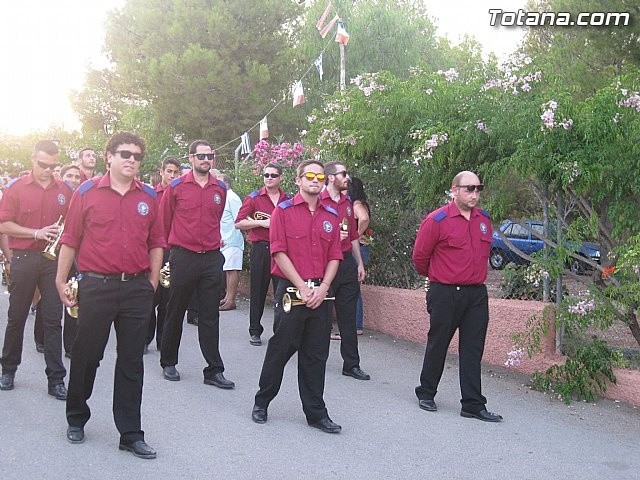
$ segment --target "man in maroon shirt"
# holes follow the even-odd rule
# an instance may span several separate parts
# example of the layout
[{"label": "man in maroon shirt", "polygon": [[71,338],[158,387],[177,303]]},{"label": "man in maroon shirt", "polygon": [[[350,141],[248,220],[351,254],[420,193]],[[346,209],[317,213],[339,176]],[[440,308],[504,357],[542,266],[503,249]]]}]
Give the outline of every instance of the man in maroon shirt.
[{"label": "man in maroon shirt", "polygon": [[[164,287],[160,284],[156,290],[150,316],[149,327],[147,334],[145,349],[145,354],[148,350],[148,347],[155,335],[157,351],[161,351],[161,342],[166,312],[168,297],[168,289]],[[174,179],[179,176],[180,168],[180,162],[178,158],[174,156],[167,156],[163,160],[160,172],[161,178],[161,182],[156,185],[155,190],[157,194],[157,204],[159,208],[164,191]],[[165,248],[162,265],[168,261],[169,251]]]},{"label": "man in maroon shirt", "polygon": [[176,382],[181,379],[176,368],[183,324],[183,318],[193,292],[197,293],[199,314],[198,329],[200,348],[207,364],[204,370],[204,383],[226,389],[233,389],[235,384],[224,377],[224,366],[219,350],[219,306],[220,292],[225,278],[223,271],[224,257],[220,251],[221,242],[220,225],[227,193],[225,185],[209,173],[215,166],[215,154],[207,140],[196,140],[189,147],[189,158],[193,167],[188,173],[173,181],[165,191],[161,203],[161,210],[166,238],[171,250],[169,258],[171,273],[171,278],[160,360],[164,378]]},{"label": "man in maroon shirt", "polygon": [[62,307],[55,288],[56,261],[44,257],[41,253],[48,243],[58,237],[60,229],[56,222],[66,215],[71,195],[71,187],[53,178],[53,170],[58,164],[58,147],[53,141],[45,140],[37,143],[32,157],[33,167],[31,172],[9,184],[5,190],[0,209],[0,233],[8,235],[9,245],[12,252],[11,283],[7,323],[2,354],[2,375],[0,379],[0,390],[10,390],[14,388],[14,376],[21,359],[25,323],[36,287],[40,289],[41,297],[40,307],[44,328],[44,353],[49,394],[60,400],[66,400],[67,392],[63,382],[66,370],[62,362],[62,335],[61,325]]},{"label": "man in maroon shirt", "polygon": [[86,181],[74,193],[65,225],[56,280],[59,295],[66,306],[74,306],[76,301],[66,288],[67,274],[77,256],[79,312],[78,329],[71,356],[69,388],[66,411],[68,425],[67,438],[72,444],[84,442],[84,427],[91,414],[87,401],[91,396],[97,369],[104,354],[112,323],[117,336],[117,355],[114,378],[113,413],[116,426],[120,434],[119,450],[126,450],[141,458],[156,458],[156,452],[144,440],[140,413],[143,385],[143,351],[153,297],[158,282],[163,250],[165,243],[154,190],[135,179],[145,152],[145,142],[139,135],[128,132],[118,132],[110,138],[105,148],[105,159],[109,168],[107,174]]},{"label": "man in maroon shirt", "polygon": [[335,311],[341,339],[340,349],[343,360],[342,374],[360,380],[369,380],[370,376],[360,368],[360,361],[356,328],[356,314],[357,302],[360,291],[360,282],[364,280],[365,272],[360,252],[359,236],[350,198],[342,193],[347,190],[350,179],[347,170],[343,163],[335,161],[325,164],[325,168],[327,188],[320,194],[320,200],[323,204],[331,207],[338,212],[338,217],[340,224],[340,231],[341,249],[344,257],[340,264],[336,275],[331,285],[331,292],[335,299]]},{"label": "man in maroon shirt", "polygon": [[80,169],[80,182],[82,183],[88,179],[93,178],[96,174],[95,170],[96,162],[96,155],[95,151],[91,148],[84,148],[79,152],[78,157],[78,166]]},{"label": "man in maroon shirt", "polygon": [[[298,379],[300,395],[308,424],[327,433],[339,433],[342,428],[329,418],[323,397],[326,365],[329,352],[330,322],[328,313],[329,303],[324,301],[342,258],[339,236],[339,221],[335,210],[321,204],[318,198],[325,178],[323,164],[315,160],[305,160],[297,167],[296,180],[300,192],[292,199],[282,202],[275,210],[271,219],[270,230],[271,254],[273,259],[272,274],[279,277],[275,309],[278,325],[268,344],[252,414],[253,422],[264,424],[267,420],[267,408],[279,391],[282,381],[285,365],[294,353],[298,352]],[[304,305],[293,306],[289,312],[283,311],[282,298],[289,287],[297,288]]]},{"label": "man in maroon shirt", "polygon": [[489,213],[476,207],[483,187],[478,177],[472,172],[464,171],[455,176],[452,183],[453,201],[429,214],[422,223],[418,232],[413,253],[413,261],[417,271],[428,278],[427,307],[430,318],[430,328],[419,385],[415,390],[421,408],[427,411],[437,411],[434,399],[443,371],[447,351],[455,330],[459,329],[459,373],[462,398],[461,416],[491,422],[502,421],[502,416],[486,411],[486,400],[481,391],[481,363],[489,318],[487,290],[485,284],[488,261],[492,239],[492,230]]},{"label": "man in maroon shirt", "polygon": [[270,219],[255,219],[256,211],[271,215],[278,204],[290,198],[280,187],[282,176],[282,169],[278,164],[270,163],[263,168],[264,187],[251,193],[245,198],[236,218],[235,228],[248,231],[249,239],[251,243],[250,264],[250,304],[249,323],[250,345],[259,346],[263,343],[260,337],[264,330],[261,321],[264,311],[265,301],[270,281],[273,283],[273,292],[277,290],[277,277],[271,275],[271,258],[269,244],[269,235]]}]

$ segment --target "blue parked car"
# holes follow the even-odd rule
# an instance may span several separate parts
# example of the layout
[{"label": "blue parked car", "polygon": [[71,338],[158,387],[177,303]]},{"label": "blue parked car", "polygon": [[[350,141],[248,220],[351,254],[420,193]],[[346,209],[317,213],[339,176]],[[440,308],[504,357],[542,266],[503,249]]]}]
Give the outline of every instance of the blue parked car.
[{"label": "blue parked car", "polygon": [[[531,221],[515,222],[507,219],[500,227],[500,230],[509,240],[513,245],[526,254],[530,255],[543,249],[544,243],[529,231],[530,230],[543,236],[543,223],[538,221]],[[518,255],[508,247],[497,232],[494,232],[489,262],[492,268],[496,270],[501,270],[510,262],[518,264],[526,264],[529,262]],[[600,248],[597,244],[589,242],[583,242],[577,251],[580,255],[590,259],[596,263],[600,263]],[[591,269],[589,265],[576,259],[572,259],[570,266],[571,271],[577,274],[582,274]],[[524,227],[521,224],[527,225],[528,229]]]}]

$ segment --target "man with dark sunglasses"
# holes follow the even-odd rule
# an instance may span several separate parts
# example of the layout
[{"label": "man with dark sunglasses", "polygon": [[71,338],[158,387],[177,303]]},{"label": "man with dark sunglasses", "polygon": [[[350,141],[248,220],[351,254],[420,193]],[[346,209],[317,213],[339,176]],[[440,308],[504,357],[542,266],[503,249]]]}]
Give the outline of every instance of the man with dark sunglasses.
[{"label": "man with dark sunglasses", "polygon": [[219,350],[219,307],[220,293],[224,279],[223,267],[224,257],[220,251],[221,243],[220,223],[223,213],[227,193],[225,185],[211,174],[210,170],[215,167],[215,155],[209,142],[196,139],[189,147],[189,156],[193,170],[171,182],[163,195],[161,206],[166,239],[170,247],[169,258],[171,277],[160,359],[164,378],[170,381],[180,381],[180,376],[176,368],[185,312],[192,294],[196,292],[199,312],[198,328],[199,344],[207,365],[203,370],[205,384],[224,389],[233,389],[236,385],[223,375],[225,368]]},{"label": "man with dark sunglasses", "polygon": [[[109,168],[105,175],[87,180],[74,192],[61,244],[56,282],[59,297],[67,307],[78,305],[78,330],[72,349],[66,414],[68,425],[66,436],[70,443],[81,443],[85,440],[84,427],[92,414],[87,401],[91,396],[97,371],[113,325],[117,341],[113,394],[113,417],[120,436],[119,448],[140,458],[151,459],[156,457],[156,451],[146,443],[141,425],[141,409],[144,370],[143,353],[154,292],[157,287],[165,242],[154,189],[136,180],[146,148],[144,139],[133,132],[118,132],[109,139],[105,148],[105,160]],[[77,258],[78,292],[74,295],[67,286],[67,275]]]},{"label": "man with dark sunglasses", "polygon": [[11,265],[11,283],[7,323],[2,354],[2,375],[0,379],[0,390],[10,390],[14,388],[14,377],[21,360],[25,324],[37,286],[41,294],[40,308],[44,329],[44,354],[49,395],[64,401],[68,395],[63,381],[66,373],[62,360],[62,331],[61,326],[62,306],[55,287],[55,280],[57,261],[44,257],[41,253],[49,243],[55,241],[60,233],[59,218],[64,220],[72,194],[71,187],[53,177],[53,172],[58,163],[59,150],[55,142],[44,140],[36,144],[32,158],[33,168],[28,174],[11,182],[5,190],[0,209],[0,233],[8,235],[9,246],[12,252]]},{"label": "man with dark sunglasses", "polygon": [[[273,336],[269,339],[252,414],[253,421],[263,425],[267,420],[267,410],[270,403],[279,392],[283,378],[284,368],[293,354],[297,352],[298,362],[298,386],[304,412],[309,426],[327,433],[340,433],[341,427],[330,419],[323,399],[326,365],[329,349],[331,323],[329,319],[329,302],[325,298],[343,255],[340,248],[339,221],[336,211],[320,202],[318,197],[323,187],[325,177],[323,164],[311,158],[300,163],[295,174],[299,192],[293,199],[280,203],[273,213],[270,232],[271,252],[273,259],[272,274],[279,277],[278,285],[275,295],[276,302],[274,315],[277,320],[277,326]],[[294,299],[298,299],[305,304],[293,306],[289,311],[284,311],[283,300],[285,293]]]},{"label": "man with dark sunglasses", "polygon": [[251,243],[250,264],[250,302],[249,325],[250,344],[256,346],[262,345],[261,336],[264,330],[261,324],[269,283],[273,283],[273,291],[277,290],[277,277],[271,276],[271,259],[269,239],[270,218],[262,218],[257,212],[271,215],[278,204],[290,198],[280,187],[282,176],[282,169],[278,164],[270,163],[263,168],[263,177],[264,187],[251,193],[245,198],[236,218],[235,227],[241,230],[248,231],[249,239]]},{"label": "man with dark sunglasses", "polygon": [[461,416],[489,422],[502,422],[502,416],[486,411],[486,400],[481,391],[481,363],[489,317],[487,290],[485,284],[492,234],[490,215],[477,207],[482,185],[477,175],[469,171],[463,171],[454,177],[452,184],[453,201],[429,214],[420,226],[414,246],[413,261],[418,273],[427,277],[427,310],[429,314],[430,326],[419,386],[414,389],[421,409],[433,412],[438,411],[434,399],[443,371],[448,348],[455,331],[459,330],[459,372],[461,392]]},{"label": "man with dark sunglasses", "polygon": [[344,165],[337,161],[325,163],[326,182],[327,187],[320,195],[320,200],[323,204],[331,207],[338,212],[340,224],[340,233],[341,249],[344,257],[340,264],[338,271],[331,285],[331,292],[335,299],[335,312],[340,334],[340,350],[343,361],[342,374],[360,380],[369,380],[370,376],[360,368],[360,361],[356,328],[356,311],[358,298],[360,291],[360,284],[365,278],[364,266],[360,253],[359,237],[351,199],[343,193],[347,191],[350,179],[349,175]]}]

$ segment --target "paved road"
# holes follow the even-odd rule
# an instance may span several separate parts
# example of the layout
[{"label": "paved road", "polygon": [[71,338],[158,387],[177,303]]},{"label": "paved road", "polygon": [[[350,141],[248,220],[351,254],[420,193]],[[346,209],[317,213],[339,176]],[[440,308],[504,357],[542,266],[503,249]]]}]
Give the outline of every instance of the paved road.
[{"label": "paved road", "polygon": [[[249,346],[247,330],[248,306],[244,301],[238,311],[221,313],[221,352],[227,368],[225,375],[236,382],[236,390],[226,391],[202,384],[202,362],[195,327],[186,324],[178,368],[183,378],[179,383],[162,380],[158,351],[152,350],[145,358],[146,372],[142,421],[147,441],[159,451],[157,460],[141,460],[117,449],[118,435],[112,420],[111,405],[115,342],[109,343],[90,402],[94,415],[86,427],[87,442],[72,446],[65,439],[64,403],[47,396],[43,357],[35,351],[31,333],[33,317],[29,317],[23,358],[13,391],[0,392],[0,462],[3,479],[178,479],[182,478],[267,479],[405,479],[409,478],[460,479],[640,479],[639,435],[640,410],[606,400],[594,405],[582,403],[569,406],[523,386],[527,379],[502,369],[485,369],[484,388],[491,409],[506,417],[501,425],[460,418],[456,357],[449,358],[438,397],[438,413],[420,411],[413,391],[422,361],[423,347],[368,331],[360,340],[362,367],[373,376],[369,383],[342,376],[338,342],[332,342],[327,371],[325,399],[332,419],[343,426],[341,435],[329,435],[306,426],[297,392],[295,356],[288,366],[282,390],[269,409],[269,423],[256,426],[249,418],[265,348]],[[0,332],[4,332],[7,295],[0,294]]]}]

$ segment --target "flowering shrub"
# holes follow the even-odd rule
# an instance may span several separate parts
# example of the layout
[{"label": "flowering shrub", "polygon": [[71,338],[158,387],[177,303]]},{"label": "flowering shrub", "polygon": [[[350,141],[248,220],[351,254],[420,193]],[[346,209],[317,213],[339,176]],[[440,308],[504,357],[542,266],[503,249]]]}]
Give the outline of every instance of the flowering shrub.
[{"label": "flowering shrub", "polygon": [[446,133],[436,134],[430,134],[422,130],[415,130],[408,135],[419,142],[412,153],[413,162],[417,167],[423,161],[427,159],[432,159],[434,151],[438,146],[443,144],[448,140],[448,136]]},{"label": "flowering shrub", "polygon": [[265,165],[269,163],[276,163],[285,168],[294,166],[306,157],[311,156],[316,152],[312,149],[298,142],[292,144],[285,142],[278,144],[270,144],[267,140],[262,140],[255,145],[252,153],[254,162],[253,169],[254,174],[261,172]]}]

